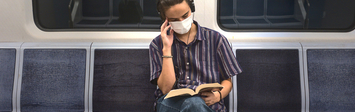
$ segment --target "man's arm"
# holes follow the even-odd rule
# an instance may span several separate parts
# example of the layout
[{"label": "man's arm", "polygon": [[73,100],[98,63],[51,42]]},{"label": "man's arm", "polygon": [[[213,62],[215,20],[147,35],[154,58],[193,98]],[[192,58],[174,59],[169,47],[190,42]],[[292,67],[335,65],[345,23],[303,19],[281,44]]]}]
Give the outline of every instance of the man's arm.
[{"label": "man's arm", "polygon": [[[230,92],[233,86],[231,79],[230,77],[229,79],[225,80],[224,79],[221,83],[221,85],[225,87],[220,91],[222,96],[222,99],[226,97]],[[218,95],[219,97],[219,94],[217,91]]]},{"label": "man's arm", "polygon": [[[164,93],[162,94],[166,94],[171,91],[176,80],[175,75],[174,67],[172,58],[163,58],[162,63],[162,70],[160,75],[158,79],[157,78],[157,82],[159,89]],[[162,24],[161,29],[161,36],[163,44],[163,48],[162,50],[163,56],[172,56],[171,49],[174,37],[173,36],[173,32],[172,28],[169,32],[170,32],[170,35],[166,35],[168,34],[166,33],[171,26],[172,25],[167,26],[168,21],[167,20]]]}]

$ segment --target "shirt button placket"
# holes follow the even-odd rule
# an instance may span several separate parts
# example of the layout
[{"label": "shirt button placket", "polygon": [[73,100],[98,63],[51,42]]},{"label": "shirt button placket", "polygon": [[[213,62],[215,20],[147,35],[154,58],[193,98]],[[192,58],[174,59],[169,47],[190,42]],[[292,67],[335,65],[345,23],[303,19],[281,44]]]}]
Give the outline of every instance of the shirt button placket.
[{"label": "shirt button placket", "polygon": [[[186,66],[186,71],[189,71],[189,67],[188,56],[188,47],[185,47],[185,52]],[[187,73],[186,76],[187,74],[186,79],[189,79],[189,77]]]}]

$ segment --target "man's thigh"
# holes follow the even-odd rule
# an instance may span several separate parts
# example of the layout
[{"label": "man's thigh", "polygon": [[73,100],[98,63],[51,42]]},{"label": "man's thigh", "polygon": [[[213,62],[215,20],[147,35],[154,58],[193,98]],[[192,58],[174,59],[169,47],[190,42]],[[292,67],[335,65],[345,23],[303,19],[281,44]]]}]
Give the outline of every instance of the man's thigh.
[{"label": "man's thigh", "polygon": [[202,98],[198,96],[181,96],[165,99],[163,98],[166,96],[164,96],[158,100],[157,105],[157,111],[160,112],[172,112],[189,111],[214,111],[207,106]]}]

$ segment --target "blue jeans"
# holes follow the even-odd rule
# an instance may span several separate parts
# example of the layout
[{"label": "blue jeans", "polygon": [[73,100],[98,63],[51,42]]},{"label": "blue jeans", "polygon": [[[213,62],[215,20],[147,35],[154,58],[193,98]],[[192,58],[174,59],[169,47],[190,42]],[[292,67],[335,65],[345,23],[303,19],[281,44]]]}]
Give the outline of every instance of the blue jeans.
[{"label": "blue jeans", "polygon": [[166,95],[164,95],[164,96],[158,99],[157,104],[157,108],[156,106],[157,112],[215,112],[215,111],[208,107],[203,99],[199,96],[181,96],[164,99]]}]

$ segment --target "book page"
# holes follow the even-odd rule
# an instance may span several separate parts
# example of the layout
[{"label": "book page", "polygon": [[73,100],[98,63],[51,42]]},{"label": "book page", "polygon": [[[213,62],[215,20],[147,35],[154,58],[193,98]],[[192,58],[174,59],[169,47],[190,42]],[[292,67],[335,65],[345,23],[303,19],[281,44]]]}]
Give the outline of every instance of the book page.
[{"label": "book page", "polygon": [[196,89],[196,93],[205,92],[206,91],[210,91],[214,89],[218,89],[219,90],[223,89],[223,86],[218,83],[212,83],[208,84],[203,84],[197,87]]},{"label": "book page", "polygon": [[192,96],[198,93],[195,93],[192,89],[186,88],[182,88],[184,89],[175,89],[170,91],[164,99],[166,99],[172,97],[179,96],[188,95]]},{"label": "book page", "polygon": [[177,96],[181,96],[186,95],[193,96],[200,93],[201,92],[210,91],[214,89],[218,89],[219,90],[223,89],[223,86],[218,83],[210,83],[208,84],[203,84],[199,86],[196,88],[196,92],[189,88],[175,89],[170,91],[164,99],[165,99]]}]

